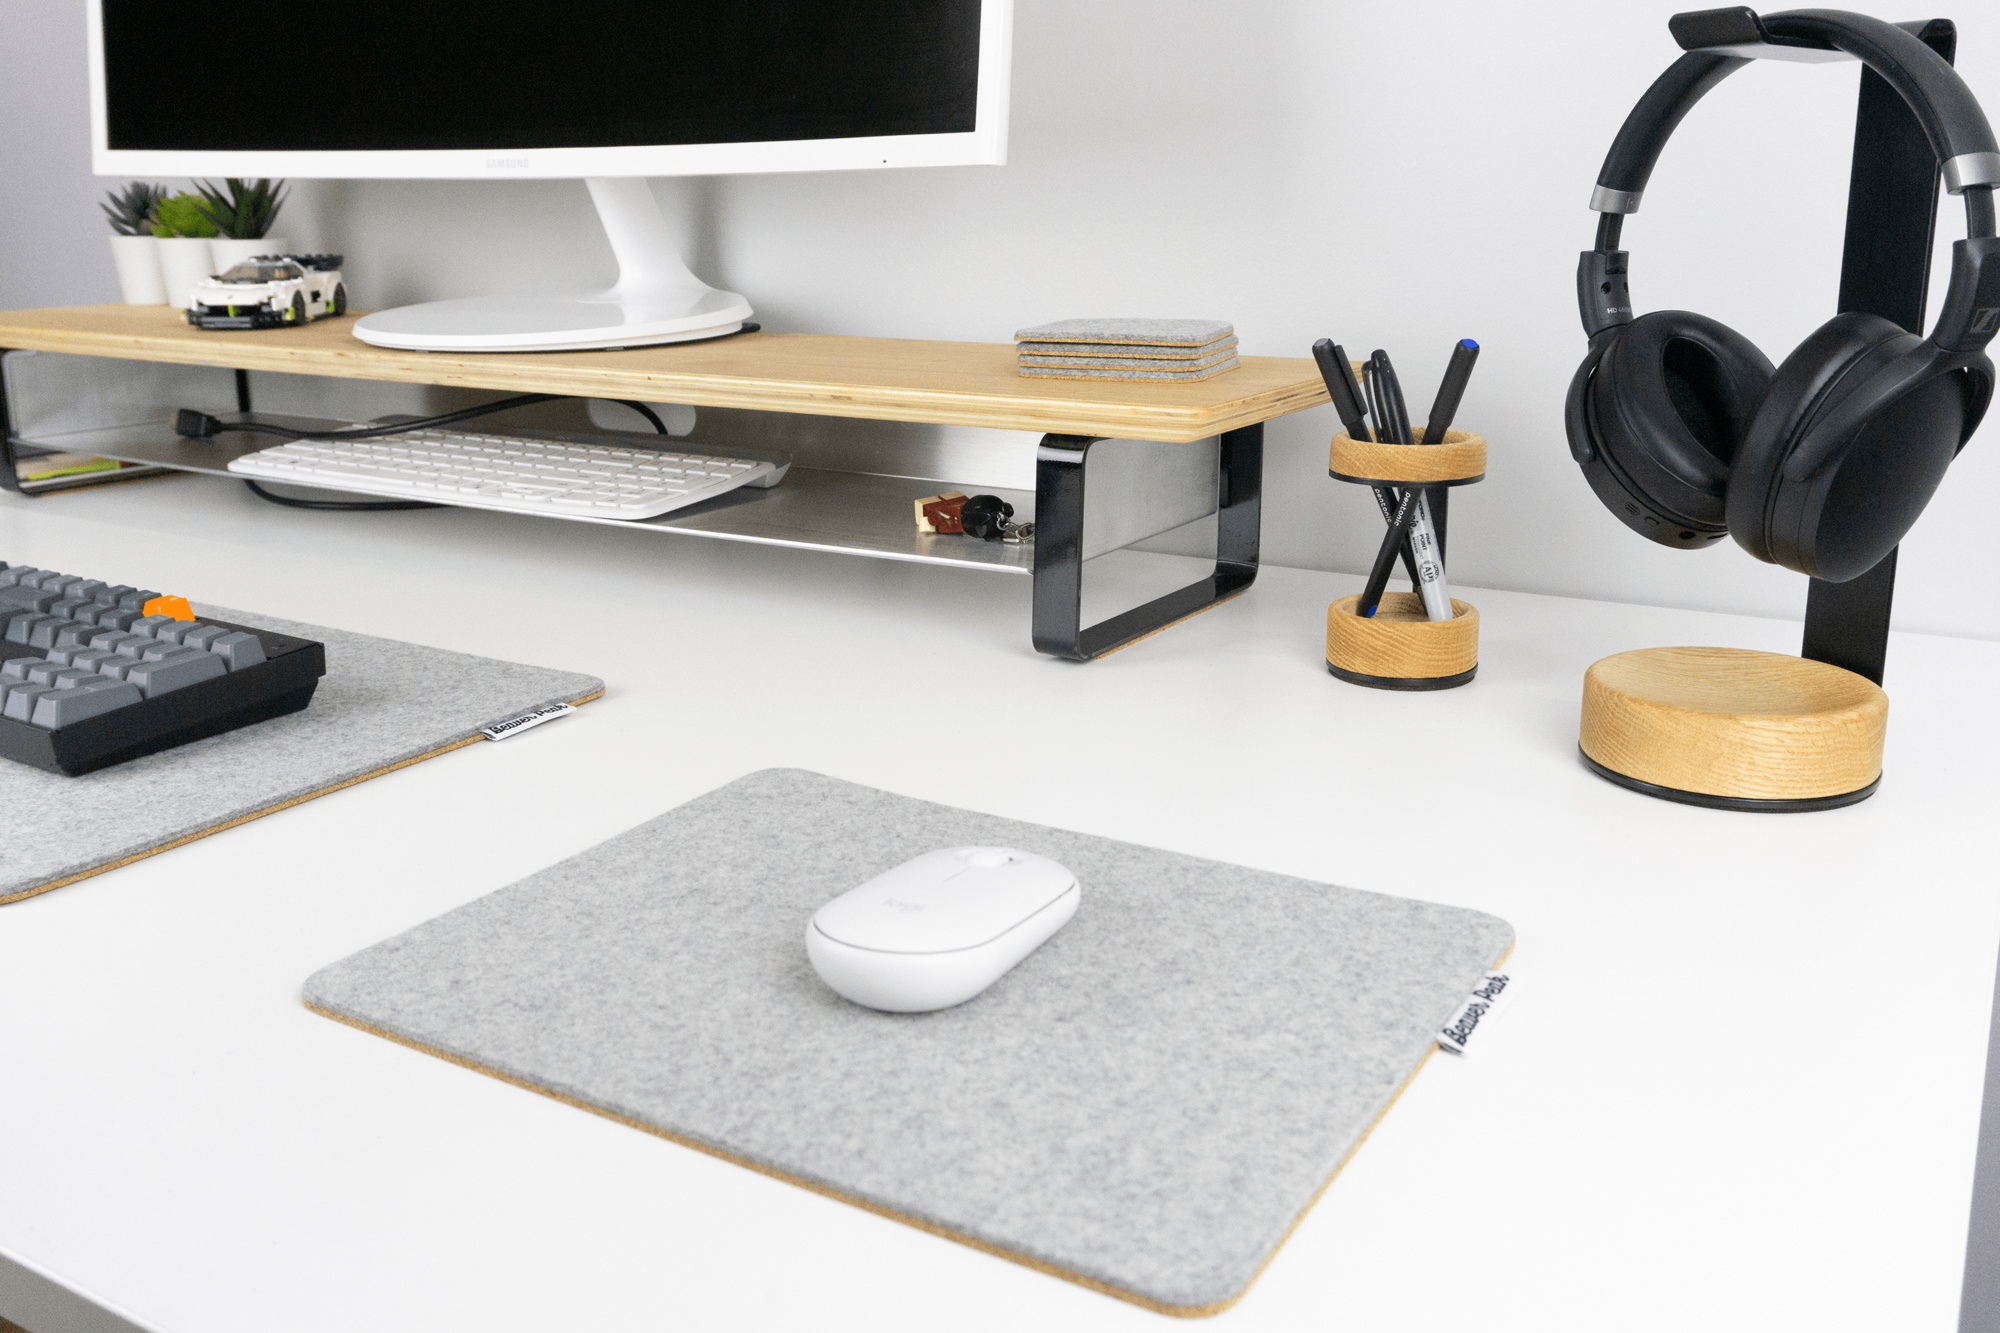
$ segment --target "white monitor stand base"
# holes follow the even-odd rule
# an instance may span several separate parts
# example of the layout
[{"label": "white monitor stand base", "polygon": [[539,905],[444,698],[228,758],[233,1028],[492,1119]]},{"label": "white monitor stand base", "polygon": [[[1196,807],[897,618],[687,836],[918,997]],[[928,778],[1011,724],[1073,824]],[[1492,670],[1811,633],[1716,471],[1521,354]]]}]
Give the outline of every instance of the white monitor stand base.
[{"label": "white monitor stand base", "polygon": [[401,307],[365,315],[354,324],[354,336],[373,345],[408,350],[497,352],[598,349],[705,339],[736,332],[754,312],[742,296],[709,287],[691,274],[680,258],[647,181],[636,178],[591,178],[586,182],[619,265],[619,280],[606,292],[575,296],[465,298]]}]

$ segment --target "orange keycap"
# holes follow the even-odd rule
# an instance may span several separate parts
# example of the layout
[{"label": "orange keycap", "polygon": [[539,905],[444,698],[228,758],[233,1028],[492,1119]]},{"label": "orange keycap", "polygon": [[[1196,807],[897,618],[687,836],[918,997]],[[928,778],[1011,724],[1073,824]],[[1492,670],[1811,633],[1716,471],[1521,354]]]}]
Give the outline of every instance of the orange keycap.
[{"label": "orange keycap", "polygon": [[192,621],[196,618],[186,599],[180,596],[164,595],[146,602],[142,608],[143,616],[165,615],[180,621]]}]

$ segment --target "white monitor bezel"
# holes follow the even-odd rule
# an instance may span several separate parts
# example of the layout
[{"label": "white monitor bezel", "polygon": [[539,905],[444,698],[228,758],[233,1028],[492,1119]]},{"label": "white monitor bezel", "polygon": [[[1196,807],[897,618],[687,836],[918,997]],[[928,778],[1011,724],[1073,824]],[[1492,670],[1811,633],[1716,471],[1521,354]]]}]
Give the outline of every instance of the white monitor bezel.
[{"label": "white monitor bezel", "polygon": [[560,179],[586,177],[638,177],[828,171],[927,166],[1002,164],[1006,162],[1013,0],[982,0],[978,84],[974,130],[967,133],[745,143],[486,150],[305,151],[117,150],[108,145],[101,0],[86,3],[93,173],[102,176],[266,176],[305,179]]}]

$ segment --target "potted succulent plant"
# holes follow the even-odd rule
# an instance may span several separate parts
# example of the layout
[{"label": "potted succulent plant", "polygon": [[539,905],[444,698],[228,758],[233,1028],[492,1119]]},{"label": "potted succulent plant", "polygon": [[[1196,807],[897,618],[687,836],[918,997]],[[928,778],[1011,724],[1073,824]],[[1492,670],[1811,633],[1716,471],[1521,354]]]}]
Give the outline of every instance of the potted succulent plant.
[{"label": "potted succulent plant", "polygon": [[153,210],[166,193],[163,186],[134,180],[121,189],[111,191],[101,206],[112,224],[110,244],[124,302],[130,304],[163,304],[166,300],[156,245],[151,229]]},{"label": "potted succulent plant", "polygon": [[212,182],[197,182],[198,206],[203,216],[215,226],[219,236],[210,242],[214,266],[217,273],[259,255],[288,253],[289,241],[269,234],[287,193],[283,180],[226,178],[221,189]]},{"label": "potted succulent plant", "polygon": [[215,272],[210,242],[218,233],[218,227],[201,211],[199,195],[180,193],[160,200],[153,209],[151,228],[158,251],[167,304],[184,309],[189,303],[193,286]]}]

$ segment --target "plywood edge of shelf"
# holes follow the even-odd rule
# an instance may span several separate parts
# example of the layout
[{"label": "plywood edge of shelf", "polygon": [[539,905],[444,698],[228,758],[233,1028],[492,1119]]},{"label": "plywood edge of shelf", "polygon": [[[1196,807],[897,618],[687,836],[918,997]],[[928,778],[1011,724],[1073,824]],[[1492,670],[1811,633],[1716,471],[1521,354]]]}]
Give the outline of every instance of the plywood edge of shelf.
[{"label": "plywood edge of shelf", "polygon": [[[220,333],[193,330],[165,308],[98,306],[0,312],[0,348],[503,391],[624,397],[707,406],[905,422],[1142,439],[1182,444],[1283,416],[1327,401],[1312,362],[1303,358],[1244,357],[1237,372],[1192,384],[1021,380],[1014,376],[1011,345],[759,333],[724,342],[602,352],[486,354],[405,352],[368,346],[348,337],[346,319],[320,321],[307,328]],[[872,381],[865,373],[871,359],[895,369]],[[798,375],[771,373],[759,361],[781,370],[787,359],[802,364]],[[849,368],[843,378],[823,373],[830,358]],[[683,368],[662,367],[668,357],[695,363]],[[746,369],[719,368],[715,363],[734,361]]]}]

